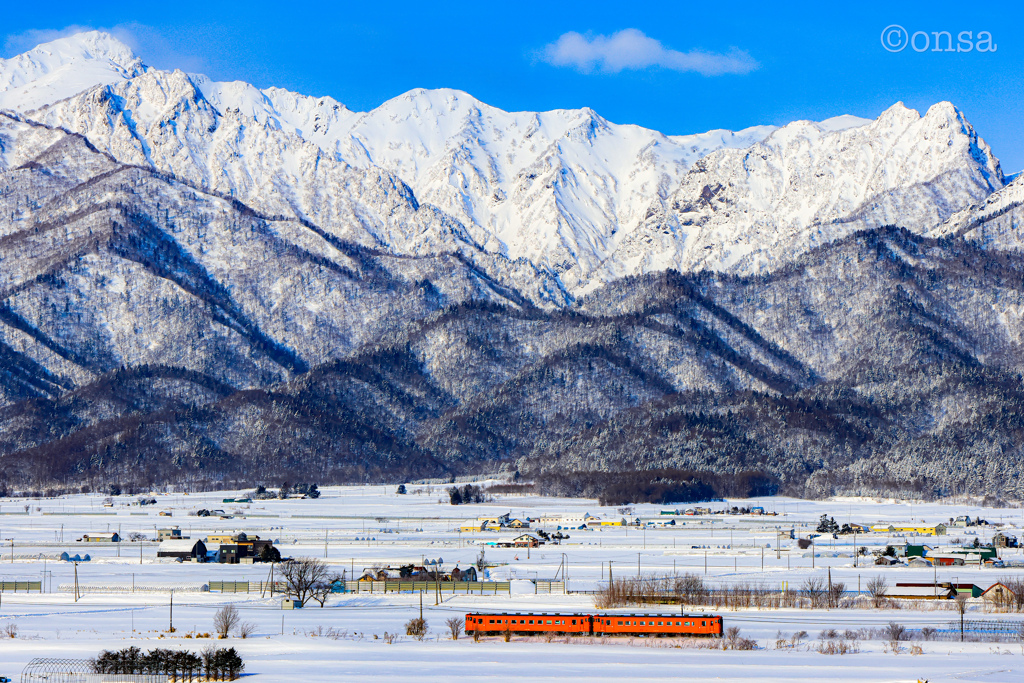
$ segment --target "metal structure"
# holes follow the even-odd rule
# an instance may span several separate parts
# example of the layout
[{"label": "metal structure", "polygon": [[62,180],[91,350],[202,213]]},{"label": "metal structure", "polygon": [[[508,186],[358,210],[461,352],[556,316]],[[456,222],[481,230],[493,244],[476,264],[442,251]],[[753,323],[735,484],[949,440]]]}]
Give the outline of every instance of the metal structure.
[{"label": "metal structure", "polygon": [[40,683],[44,681],[48,683],[169,683],[171,677],[161,674],[105,674],[95,673],[92,660],[82,659],[48,658],[34,658],[26,665],[21,674],[20,683]]}]

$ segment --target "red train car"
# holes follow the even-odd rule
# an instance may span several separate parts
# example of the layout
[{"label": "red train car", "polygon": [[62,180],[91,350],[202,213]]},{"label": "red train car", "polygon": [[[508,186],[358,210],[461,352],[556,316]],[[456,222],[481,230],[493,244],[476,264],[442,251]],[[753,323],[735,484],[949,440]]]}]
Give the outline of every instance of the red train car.
[{"label": "red train car", "polygon": [[713,615],[643,614],[606,614],[594,616],[594,635],[643,635],[666,636],[698,636],[721,637],[723,633],[722,617]]},{"label": "red train car", "polygon": [[467,635],[503,633],[508,630],[515,634],[526,635],[537,633],[553,633],[577,635],[590,635],[593,631],[593,616],[581,614],[565,614],[474,613],[466,615],[465,631]]},{"label": "red train car", "polygon": [[567,635],[637,635],[660,636],[698,636],[721,637],[723,633],[723,617],[714,615],[643,614],[599,614],[595,615],[531,613],[471,613],[466,615],[465,632],[469,635],[499,634],[508,631],[518,635],[526,635],[538,633],[555,633]]}]

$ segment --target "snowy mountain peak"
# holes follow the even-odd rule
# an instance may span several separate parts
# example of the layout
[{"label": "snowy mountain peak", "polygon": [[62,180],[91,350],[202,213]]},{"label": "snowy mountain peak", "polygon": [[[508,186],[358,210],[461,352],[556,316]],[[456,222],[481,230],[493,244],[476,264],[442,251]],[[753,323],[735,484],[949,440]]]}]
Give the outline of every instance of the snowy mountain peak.
[{"label": "snowy mountain peak", "polygon": [[0,107],[25,111],[33,110],[71,96],[97,85],[104,85],[135,77],[146,71],[146,67],[127,45],[106,32],[90,31],[44,43],[25,53],[9,59],[0,59]]},{"label": "snowy mountain peak", "polygon": [[960,112],[948,101],[932,106],[924,116],[898,102],[873,121],[852,116],[671,137],[636,125],[612,123],[590,108],[507,112],[456,89],[413,89],[367,112],[354,112],[330,97],[310,97],[277,88],[260,89],[245,82],[214,82],[204,76],[147,69],[125,45],[106,34],[89,33],[43,45],[0,66],[0,105],[30,111],[35,120],[80,133],[119,161],[150,166],[239,199],[274,215],[300,215],[340,237],[405,256],[467,248],[483,250],[487,257],[528,264],[576,295],[620,277],[667,269],[754,272],[769,271],[813,247],[862,229],[897,223],[923,233],[1005,185],[999,162]]}]

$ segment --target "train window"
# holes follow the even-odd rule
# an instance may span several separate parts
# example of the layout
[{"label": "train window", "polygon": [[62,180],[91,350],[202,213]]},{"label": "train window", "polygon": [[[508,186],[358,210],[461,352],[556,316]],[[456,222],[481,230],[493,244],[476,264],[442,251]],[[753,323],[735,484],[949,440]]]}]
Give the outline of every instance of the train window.
[{"label": "train window", "polygon": [[577,624],[577,620],[575,619],[573,619],[572,622],[573,625],[576,625]]},{"label": "train window", "polygon": [[493,623],[492,624],[495,622],[493,621],[495,620],[491,619],[490,618],[489,623]]},{"label": "train window", "polygon": [[552,624],[552,621],[551,620],[547,620],[546,624],[547,623],[548,624]]},{"label": "train window", "polygon": [[619,620],[618,623],[618,625],[623,625],[623,621]]},{"label": "train window", "polygon": [[707,625],[706,620],[704,621],[702,621],[702,626],[706,626]]},{"label": "train window", "polygon": [[658,624],[659,626],[664,625],[662,621],[659,621]]},{"label": "train window", "polygon": [[530,619],[529,622],[530,624],[534,624],[534,620],[532,619]]}]

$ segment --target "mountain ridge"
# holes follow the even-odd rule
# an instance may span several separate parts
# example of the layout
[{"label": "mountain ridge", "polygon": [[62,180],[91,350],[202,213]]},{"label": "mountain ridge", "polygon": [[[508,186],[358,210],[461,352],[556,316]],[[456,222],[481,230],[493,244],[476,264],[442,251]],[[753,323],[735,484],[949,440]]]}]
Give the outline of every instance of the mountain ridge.
[{"label": "mountain ridge", "polygon": [[[1020,234],[1021,178],[1007,182],[995,156],[955,106],[941,102],[922,115],[897,103],[872,122],[848,118],[686,138],[610,123],[591,110],[503,113],[457,91],[413,91],[371,112],[352,112],[331,100],[140,66],[137,74],[90,57],[111,79],[30,110],[0,112],[0,488],[177,482],[251,485],[271,480],[388,481],[498,470],[532,476],[564,493],[597,493],[584,481],[595,470],[620,479],[670,471],[711,474],[764,492],[944,495],[983,491],[1020,498],[1024,415],[1024,278]],[[43,65],[62,79],[86,50]]]}]

